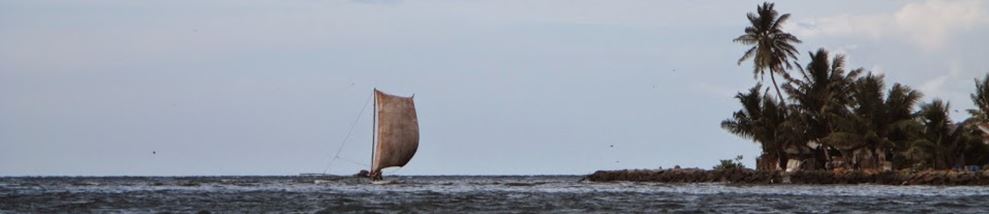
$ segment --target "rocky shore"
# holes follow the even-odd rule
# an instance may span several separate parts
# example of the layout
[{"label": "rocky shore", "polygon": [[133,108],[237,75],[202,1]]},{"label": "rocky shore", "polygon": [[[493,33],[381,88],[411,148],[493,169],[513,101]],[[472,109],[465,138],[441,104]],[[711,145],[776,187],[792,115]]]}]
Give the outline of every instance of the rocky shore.
[{"label": "rocky shore", "polygon": [[803,171],[791,172],[769,171],[759,171],[748,169],[716,170],[686,169],[666,169],[662,170],[628,170],[598,171],[586,177],[587,181],[600,182],[629,181],[636,182],[685,183],[719,182],[737,184],[870,184],[893,185],[989,185],[989,170],[983,171],[930,170],[924,171],[894,171],[878,172],[856,171]]}]

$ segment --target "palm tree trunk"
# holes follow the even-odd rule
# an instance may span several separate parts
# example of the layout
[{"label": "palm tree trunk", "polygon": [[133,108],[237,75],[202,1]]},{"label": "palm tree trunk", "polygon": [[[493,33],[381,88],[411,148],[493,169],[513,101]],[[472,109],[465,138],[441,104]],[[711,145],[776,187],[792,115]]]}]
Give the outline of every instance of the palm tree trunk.
[{"label": "palm tree trunk", "polygon": [[935,149],[934,162],[934,169],[943,169],[944,163],[943,165],[943,160],[940,149]]},{"label": "palm tree trunk", "polygon": [[784,172],[786,169],[786,163],[785,165],[786,159],[783,157],[785,156],[785,152],[779,152],[778,150],[777,154],[778,158],[777,159],[777,169],[782,169]]},{"label": "palm tree trunk", "polygon": [[780,104],[784,106],[786,106],[785,100],[784,99],[781,93],[777,83],[775,79],[775,74],[774,76],[775,70],[776,69],[771,69],[770,75],[773,83],[773,85],[780,101]]},{"label": "palm tree trunk", "polygon": [[779,148],[777,150],[778,161],[777,166],[778,167],[784,171],[787,169],[787,163],[789,159],[787,156],[786,151],[786,143],[781,143]]}]

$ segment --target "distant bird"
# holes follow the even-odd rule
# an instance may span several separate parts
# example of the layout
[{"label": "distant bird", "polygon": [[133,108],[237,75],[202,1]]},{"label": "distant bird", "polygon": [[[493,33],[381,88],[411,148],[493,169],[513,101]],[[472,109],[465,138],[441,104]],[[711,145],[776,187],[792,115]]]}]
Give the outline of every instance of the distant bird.
[{"label": "distant bird", "polygon": [[615,147],[613,146],[615,145],[610,145],[611,148]]},{"label": "distant bird", "polygon": [[156,154],[156,151],[153,151],[152,154]]}]

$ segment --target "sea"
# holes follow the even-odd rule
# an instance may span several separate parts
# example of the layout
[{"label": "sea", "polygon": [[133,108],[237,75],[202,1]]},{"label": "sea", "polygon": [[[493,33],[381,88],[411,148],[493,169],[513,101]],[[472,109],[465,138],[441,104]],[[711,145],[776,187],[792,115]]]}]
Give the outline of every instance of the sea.
[{"label": "sea", "polygon": [[581,176],[391,176],[381,183],[371,183],[363,178],[343,177],[271,176],[224,176],[220,177],[0,177],[0,213],[544,213],[768,213],[824,213],[828,212],[889,213],[989,213],[989,186],[895,186],[873,185],[737,185],[717,183],[692,183],[682,184],[623,182],[588,182]]}]

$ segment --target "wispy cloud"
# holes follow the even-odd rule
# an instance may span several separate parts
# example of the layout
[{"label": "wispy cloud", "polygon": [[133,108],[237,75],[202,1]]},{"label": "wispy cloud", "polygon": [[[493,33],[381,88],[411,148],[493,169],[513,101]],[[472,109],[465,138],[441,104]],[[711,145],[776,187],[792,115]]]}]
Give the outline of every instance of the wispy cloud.
[{"label": "wispy cloud", "polygon": [[858,15],[844,14],[832,16],[801,19],[788,26],[801,37],[861,37],[871,39],[886,39],[891,38],[904,40],[926,50],[937,50],[944,46],[954,34],[966,30],[989,25],[989,18],[986,14],[985,6],[982,1],[973,0],[943,1],[930,0],[922,2],[918,2],[906,4],[894,13],[864,14]]},{"label": "wispy cloud", "polygon": [[916,4],[908,4],[895,14],[895,22],[899,28],[907,31],[912,40],[927,48],[935,48],[940,47],[951,34],[959,30],[963,30],[972,28],[976,26],[989,23],[984,10],[983,1],[927,1],[927,2]]},{"label": "wispy cloud", "polygon": [[870,70],[873,74],[877,74],[882,75],[886,73],[885,70],[882,66],[878,65],[873,65],[873,66],[869,68],[869,72]]},{"label": "wispy cloud", "polygon": [[949,81],[954,82],[958,80],[963,72],[963,70],[957,62],[956,62],[949,65],[948,71],[940,74],[921,83],[918,89],[922,92],[928,97],[943,97],[949,95],[956,95],[960,93],[948,93],[946,82],[947,84]]}]

